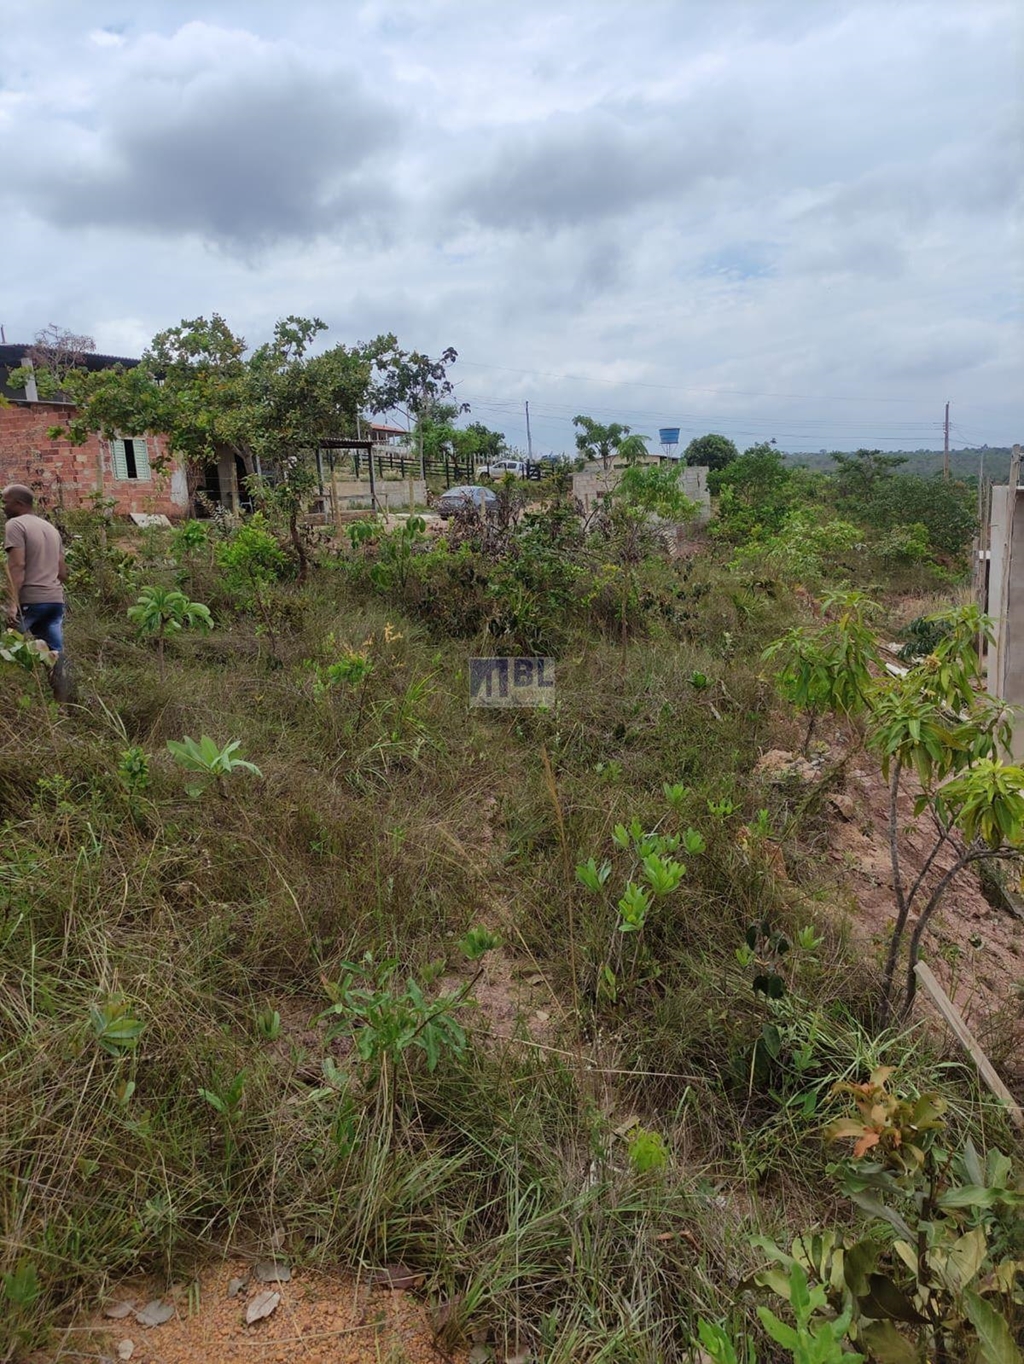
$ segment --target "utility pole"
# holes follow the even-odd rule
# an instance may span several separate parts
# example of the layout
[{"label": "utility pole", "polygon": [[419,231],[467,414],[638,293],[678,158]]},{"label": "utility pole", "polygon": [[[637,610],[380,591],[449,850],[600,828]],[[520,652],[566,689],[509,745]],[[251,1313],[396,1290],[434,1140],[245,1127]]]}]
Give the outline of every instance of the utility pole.
[{"label": "utility pole", "polygon": [[420,474],[421,480],[426,480],[426,475],[423,436],[423,424],[427,399],[425,386],[421,391],[416,415],[418,435]]},{"label": "utility pole", "polygon": [[944,430],[944,479],[948,480],[950,476],[950,426],[949,419],[950,403],[948,400],[945,405]]},{"label": "utility pole", "polygon": [[527,400],[525,406],[526,426],[528,449],[528,459],[532,464],[532,441],[530,424],[529,403]]}]

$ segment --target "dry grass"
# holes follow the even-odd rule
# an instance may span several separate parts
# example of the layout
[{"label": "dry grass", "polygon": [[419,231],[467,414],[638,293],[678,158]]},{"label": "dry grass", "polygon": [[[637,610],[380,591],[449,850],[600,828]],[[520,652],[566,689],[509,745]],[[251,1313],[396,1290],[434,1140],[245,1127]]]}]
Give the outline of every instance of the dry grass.
[{"label": "dry grass", "polygon": [[[752,1265],[749,1232],[830,1217],[817,1122],[795,1103],[869,1055],[868,964],[855,961],[810,886],[785,885],[739,835],[764,800],[750,774],[778,727],[758,653],[792,606],[703,567],[708,589],[687,602],[684,624],[658,619],[627,649],[573,626],[554,712],[491,716],[465,710],[465,661],[474,641],[448,641],[326,569],[290,606],[276,661],[248,618],[233,616],[207,569],[193,591],[216,606],[222,624],[211,637],[176,641],[161,685],[152,654],[129,637],[117,577],[75,612],[70,631],[81,692],[80,707],[53,717],[17,676],[0,678],[0,797],[4,834],[0,889],[0,1201],[0,1271],[32,1264],[40,1296],[0,1321],[0,1359],[9,1359],[115,1282],[139,1272],[174,1274],[233,1244],[261,1248],[280,1226],[297,1261],[360,1268],[401,1261],[424,1272],[428,1297],[457,1303],[444,1329],[452,1339],[482,1326],[502,1345],[526,1341],[550,1362],[683,1360],[698,1316],[741,1314],[735,1286]],[[557,1034],[550,1048],[480,1039],[429,1074],[418,1054],[375,1076],[315,1021],[344,962],[392,956],[424,980],[459,972],[458,938],[497,913],[512,965],[541,972],[555,989]],[[650,975],[615,1001],[598,998],[596,973],[613,926],[572,877],[575,860],[607,855],[613,826],[636,815],[647,828],[667,819],[662,784],[683,781],[691,793],[679,818],[707,835],[675,903],[646,933]],[[755,1077],[750,1058],[767,1014],[734,960],[748,923],[768,919],[789,933],[809,920],[823,924],[827,943],[798,984],[808,1003],[793,1011],[792,1033],[817,1048],[808,1072]],[[239,739],[263,776],[234,775],[194,800],[165,740],[202,734]],[[318,697],[306,662],[348,649],[367,649],[375,665],[364,692],[338,687]],[[633,1173],[619,1128],[628,1114],[663,1132],[672,1158],[662,1172]],[[136,1046],[111,1055],[100,1046],[90,1008],[119,1006],[143,1027]],[[130,744],[149,754],[150,786],[131,794],[118,768]],[[650,589],[660,601],[674,571],[656,566]],[[707,799],[733,799],[734,817],[711,817]],[[282,1030],[269,1037],[259,1018],[278,1012]],[[778,807],[776,834],[799,837]]]}]

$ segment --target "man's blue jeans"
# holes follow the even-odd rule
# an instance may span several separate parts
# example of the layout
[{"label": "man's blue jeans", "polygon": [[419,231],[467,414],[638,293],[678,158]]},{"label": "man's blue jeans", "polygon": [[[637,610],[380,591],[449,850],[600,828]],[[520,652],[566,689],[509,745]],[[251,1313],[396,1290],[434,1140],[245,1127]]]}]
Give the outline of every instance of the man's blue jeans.
[{"label": "man's blue jeans", "polygon": [[20,609],[20,623],[22,631],[43,642],[52,650],[59,653],[63,651],[63,628],[64,604],[59,602],[23,603]]}]

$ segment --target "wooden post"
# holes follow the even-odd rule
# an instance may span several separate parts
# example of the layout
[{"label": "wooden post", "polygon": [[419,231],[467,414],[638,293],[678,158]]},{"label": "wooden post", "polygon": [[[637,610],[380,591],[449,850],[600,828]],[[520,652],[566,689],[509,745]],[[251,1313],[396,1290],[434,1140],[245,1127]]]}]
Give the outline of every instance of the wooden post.
[{"label": "wooden post", "polygon": [[961,1044],[974,1061],[985,1084],[1006,1108],[1008,1116],[1015,1126],[1024,1132],[1024,1113],[993,1067],[964,1020],[927,964],[919,960],[915,966],[915,973],[921,985],[925,988],[941,1015]]},{"label": "wooden post", "polygon": [[1014,445],[1011,457],[1007,491],[1008,501],[1006,517],[1005,540],[1000,583],[990,585],[990,600],[993,586],[997,589],[996,609],[993,613],[996,619],[996,642],[995,659],[996,679],[995,694],[1000,700],[1005,699],[1005,685],[1006,663],[1009,647],[1009,607],[1014,523],[1022,453],[1020,445]]},{"label": "wooden post", "polygon": [[414,477],[410,474],[408,481],[408,506],[409,514],[412,515],[415,509],[414,490]]},{"label": "wooden post", "polygon": [[337,536],[341,537],[343,526],[341,512],[340,499],[338,495],[336,466],[334,449],[330,449],[328,453],[330,476],[331,504]]},{"label": "wooden post", "polygon": [[372,447],[367,456],[370,486],[371,510],[375,513],[378,509],[375,479],[373,454]]}]

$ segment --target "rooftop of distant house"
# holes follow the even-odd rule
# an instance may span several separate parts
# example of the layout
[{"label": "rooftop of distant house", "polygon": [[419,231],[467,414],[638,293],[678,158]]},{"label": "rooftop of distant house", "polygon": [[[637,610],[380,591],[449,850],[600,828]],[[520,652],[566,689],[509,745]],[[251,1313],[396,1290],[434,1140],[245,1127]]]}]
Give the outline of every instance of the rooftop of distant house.
[{"label": "rooftop of distant house", "polygon": [[[20,403],[31,401],[24,389],[12,389],[7,382],[10,372],[24,365],[33,348],[32,343],[1,343],[0,348],[0,393],[10,401]],[[117,365],[133,367],[139,363],[138,358],[106,355],[89,352],[83,355],[81,367],[90,370],[102,370]],[[69,400],[57,394],[44,400],[53,403],[65,403]]]}]

